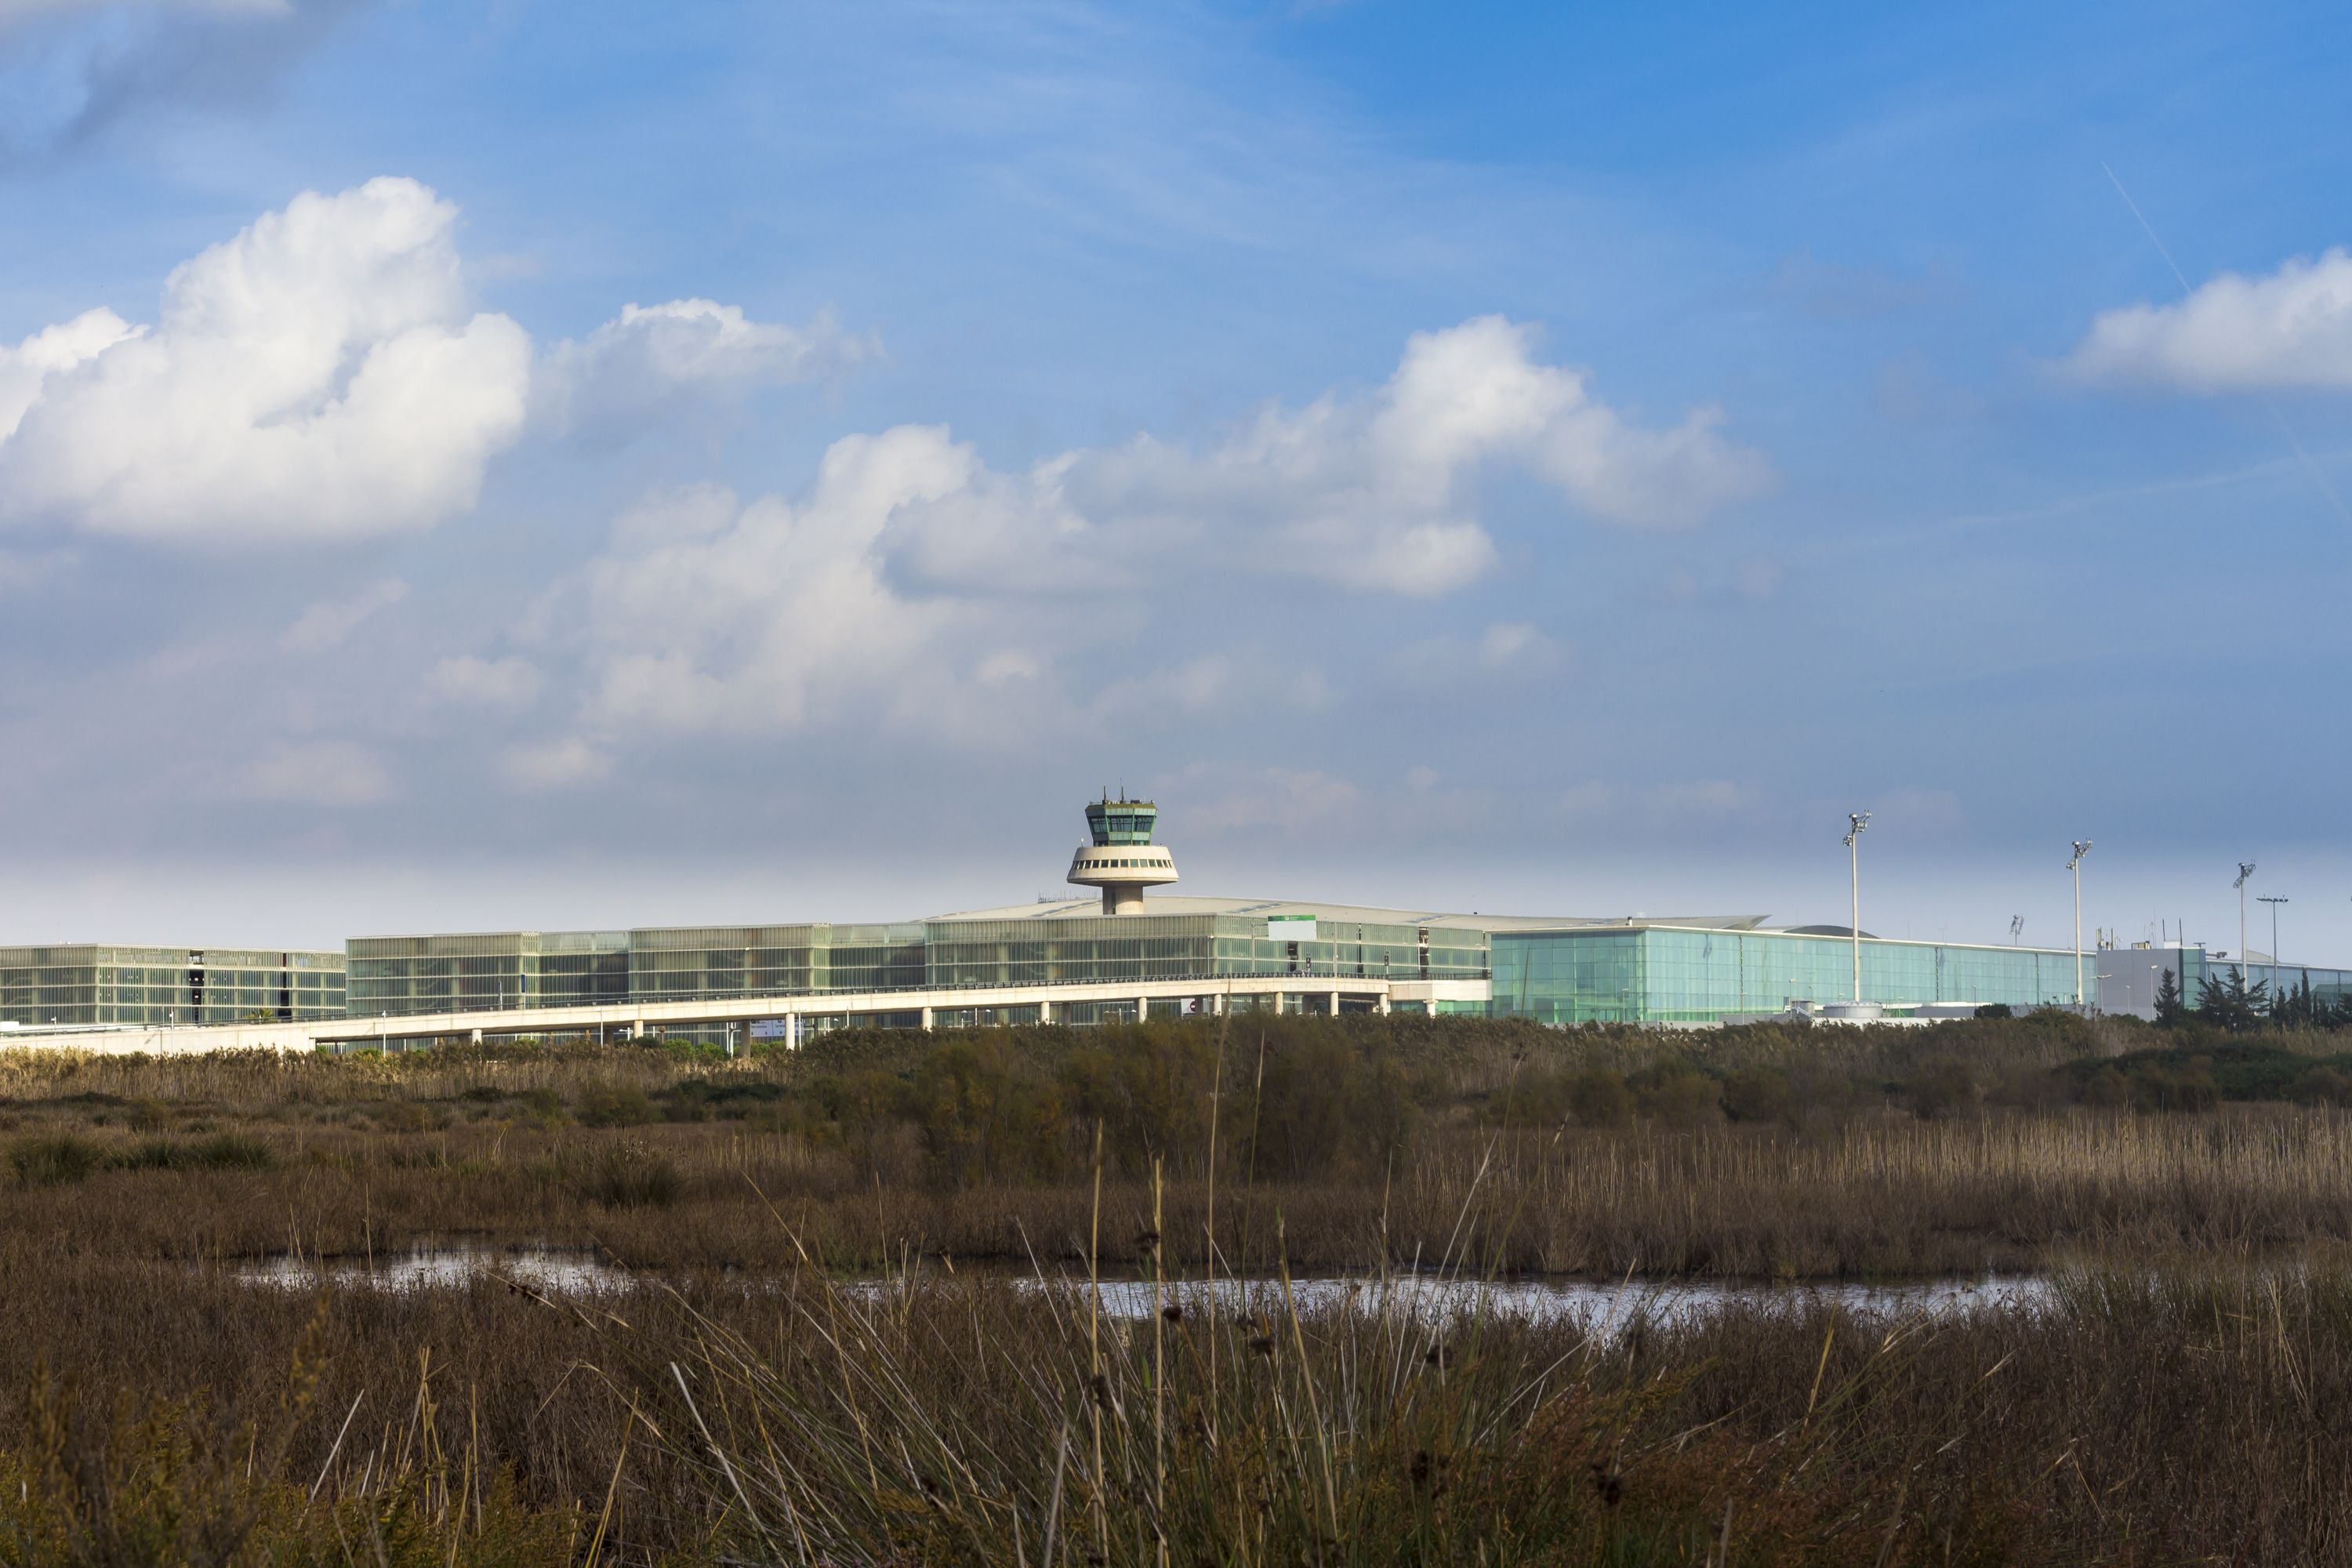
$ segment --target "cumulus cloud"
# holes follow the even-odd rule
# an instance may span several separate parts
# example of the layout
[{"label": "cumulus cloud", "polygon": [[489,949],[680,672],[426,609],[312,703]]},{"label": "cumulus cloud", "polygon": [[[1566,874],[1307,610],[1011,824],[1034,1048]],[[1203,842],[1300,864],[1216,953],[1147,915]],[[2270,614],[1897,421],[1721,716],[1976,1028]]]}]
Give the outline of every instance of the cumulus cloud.
[{"label": "cumulus cloud", "polygon": [[[612,549],[591,563],[572,587],[583,597],[594,631],[592,716],[600,723],[675,729],[791,728],[817,718],[863,712],[943,689],[959,672],[936,668],[912,683],[899,679],[953,632],[978,632],[972,607],[949,599],[900,594],[886,580],[887,533],[908,507],[968,488],[980,471],[976,455],[935,427],[902,426],[874,437],[846,437],[827,450],[812,489],[797,503],[772,496],[740,506],[708,489],[680,494],[666,521],[659,507],[639,507],[624,519]],[[1023,668],[1006,658],[1017,639],[976,655],[1001,686]]]},{"label": "cumulus cloud", "polygon": [[751,321],[740,307],[688,298],[644,308],[633,303],[583,340],[561,342],[549,352],[533,394],[537,413],[552,428],[604,435],[631,433],[671,405],[689,405],[719,396],[739,396],[760,386],[835,376],[878,357],[872,339],[845,332],[831,315],[822,315],[802,328]]},{"label": "cumulus cloud", "polygon": [[527,792],[543,792],[571,787],[596,781],[608,772],[612,762],[607,754],[579,738],[562,738],[545,742],[522,745],[509,749],[501,757],[501,769],[511,784]]},{"label": "cumulus cloud", "polygon": [[[1496,558],[1475,504],[1476,471],[1507,461],[1551,483],[1582,511],[1618,521],[1674,524],[1755,489],[1769,479],[1762,458],[1721,438],[1706,414],[1665,432],[1636,426],[1591,398],[1581,374],[1532,362],[1529,330],[1491,317],[1413,339],[1391,381],[1367,398],[1323,397],[1301,411],[1269,408],[1201,451],[1150,439],[1062,454],[1019,473],[995,471],[941,426],[906,426],[835,442],[803,497],[742,500],[711,485],[652,495],[618,517],[604,549],[526,619],[586,677],[578,721],[592,739],[630,730],[773,732],[840,721],[1012,741],[1032,726],[1108,710],[1176,716],[1263,703],[1315,708],[1332,696],[1323,674],[1302,664],[1270,680],[1245,648],[1221,648],[1161,668],[1102,679],[1092,653],[1130,634],[1171,595],[1257,576],[1308,575],[1353,590],[1424,596],[1465,586]],[[1441,647],[1447,670],[1474,680],[1535,675],[1559,665],[1564,650],[1533,625],[1505,621]],[[483,672],[453,664],[440,679],[465,685]]]},{"label": "cumulus cloud", "polygon": [[1411,338],[1395,374],[1374,395],[1351,401],[1330,394],[1298,410],[1269,406],[1203,450],[1140,437],[1120,447],[1066,453],[1019,477],[985,475],[909,517],[905,558],[915,575],[942,584],[1009,580],[1075,588],[1137,582],[1163,558],[1215,550],[1241,569],[1287,572],[1356,590],[1428,595],[1454,590],[1485,574],[1496,559],[1492,539],[1476,515],[1475,480],[1487,467],[1511,467],[1544,480],[1582,513],[1618,524],[1679,526],[1762,489],[1772,477],[1764,458],[1721,437],[1717,413],[1703,408],[1666,430],[1636,426],[1591,395],[1585,374],[1532,360],[1533,328],[1492,316]]},{"label": "cumulus cloud", "polygon": [[442,658],[434,668],[431,683],[439,694],[452,701],[486,707],[511,709],[526,706],[537,696],[541,685],[541,675],[532,664],[516,656],[491,659],[470,655]]},{"label": "cumulus cloud", "polygon": [[2291,258],[2274,274],[2255,278],[2224,272],[2175,304],[2141,304],[2101,313],[2064,365],[2083,380],[2149,385],[2203,393],[2281,389],[2344,389],[2352,386],[2352,254],[2338,247],[2314,260]]},{"label": "cumulus cloud", "polygon": [[278,639],[280,650],[290,653],[318,653],[341,645],[369,617],[404,600],[409,593],[408,584],[399,579],[383,579],[349,596],[310,605]]},{"label": "cumulus cloud", "polygon": [[153,328],[131,328],[100,310],[26,340],[0,369],[0,418],[12,400],[23,405],[0,449],[0,505],[8,514],[65,517],[97,531],[160,539],[343,538],[426,527],[473,507],[487,461],[521,431],[530,370],[530,338],[504,315],[468,313],[453,234],[457,210],[413,180],[382,177],[335,195],[308,194],[173,270]]},{"label": "cumulus cloud", "polygon": [[1506,683],[1522,682],[1557,672],[1568,663],[1568,651],[1558,640],[1528,623],[1504,622],[1489,625],[1473,637],[1447,634],[1422,639],[1393,652],[1389,661],[1401,686],[1454,699]]}]

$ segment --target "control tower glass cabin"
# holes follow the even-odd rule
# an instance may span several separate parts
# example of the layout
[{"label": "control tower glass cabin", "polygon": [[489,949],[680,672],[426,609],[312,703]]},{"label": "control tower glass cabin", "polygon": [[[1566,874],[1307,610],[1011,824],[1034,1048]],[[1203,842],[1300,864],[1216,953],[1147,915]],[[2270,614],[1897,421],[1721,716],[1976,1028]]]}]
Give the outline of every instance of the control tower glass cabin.
[{"label": "control tower glass cabin", "polygon": [[1101,889],[1104,915],[1143,913],[1143,890],[1147,886],[1171,884],[1179,879],[1169,850],[1151,842],[1157,821],[1157,805],[1147,801],[1112,800],[1107,791],[1102,799],[1085,807],[1090,840],[1076,851],[1067,879],[1073,884]]}]

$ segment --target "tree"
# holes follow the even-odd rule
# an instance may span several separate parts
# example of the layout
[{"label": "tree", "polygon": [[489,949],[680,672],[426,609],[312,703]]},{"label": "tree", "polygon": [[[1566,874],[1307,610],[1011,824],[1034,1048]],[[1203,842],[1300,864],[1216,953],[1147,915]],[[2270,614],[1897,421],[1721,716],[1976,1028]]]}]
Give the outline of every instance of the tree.
[{"label": "tree", "polygon": [[2163,971],[2155,999],[2155,1017],[2158,1026],[2168,1029],[2177,1026],[2184,1016],[2186,1010],[2177,974],[2173,969],[2167,967]]},{"label": "tree", "polygon": [[2231,1033],[2244,1032],[2256,1026],[2267,1008],[2267,983],[2257,980],[2250,989],[2241,970],[2235,964],[2229,969],[2226,982],[2209,974],[2200,983],[2199,1010],[2206,1021]]}]

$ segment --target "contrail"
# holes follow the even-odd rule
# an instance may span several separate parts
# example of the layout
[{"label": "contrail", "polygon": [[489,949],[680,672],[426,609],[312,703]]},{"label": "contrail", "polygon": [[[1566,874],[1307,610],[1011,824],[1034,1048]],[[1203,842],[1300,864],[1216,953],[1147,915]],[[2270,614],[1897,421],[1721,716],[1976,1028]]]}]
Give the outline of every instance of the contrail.
[{"label": "contrail", "polygon": [[[2305,449],[2273,398],[2265,391],[2261,398],[2292,451],[2347,528],[2352,526],[2352,512],[2332,481]],[[2185,300],[2194,292],[2186,276],[2112,168],[2102,159],[2101,167],[2178,282]]]}]

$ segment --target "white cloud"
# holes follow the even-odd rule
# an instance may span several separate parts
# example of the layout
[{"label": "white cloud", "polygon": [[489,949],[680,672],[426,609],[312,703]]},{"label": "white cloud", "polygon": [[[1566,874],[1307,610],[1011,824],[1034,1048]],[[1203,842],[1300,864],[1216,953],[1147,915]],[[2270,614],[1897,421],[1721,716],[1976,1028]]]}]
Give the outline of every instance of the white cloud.
[{"label": "white cloud", "polygon": [[565,738],[541,743],[517,746],[507,751],[501,760],[502,770],[510,784],[520,789],[534,792],[555,790],[593,782],[610,771],[610,756],[579,738]]},{"label": "white cloud", "polygon": [[279,743],[247,766],[242,793],[267,801],[341,807],[373,805],[389,797],[394,791],[390,773],[373,752],[356,743],[341,742]]},{"label": "white cloud", "polygon": [[345,598],[321,602],[307,607],[299,618],[279,636],[278,647],[288,653],[318,653],[340,645],[369,617],[404,600],[410,592],[405,581],[384,578]]},{"label": "white cloud", "polygon": [[46,379],[90,361],[108,348],[143,331],[131,326],[109,309],[100,308],[27,337],[14,349],[0,348],[0,443],[14,434],[26,411],[39,399]]},{"label": "white cloud", "polygon": [[1545,480],[1581,511],[1614,523],[1684,524],[1768,486],[1771,470],[1761,456],[1721,438],[1715,412],[1703,409],[1666,431],[1634,426],[1590,395],[1584,374],[1531,361],[1532,328],[1489,316],[1411,338],[1395,374],[1374,395],[1351,402],[1329,394],[1298,411],[1268,406],[1215,444],[1196,452],[1142,436],[1121,447],[1066,453],[1018,478],[984,474],[909,516],[904,562],[917,578],[947,585],[1108,586],[1143,582],[1167,558],[1214,553],[1238,569],[1290,573],[1362,591],[1432,596],[1462,587],[1492,568],[1496,549],[1475,512],[1475,479],[1489,465],[1511,466]]},{"label": "white cloud", "polygon": [[878,357],[878,349],[870,338],[845,333],[829,314],[799,328],[751,321],[740,307],[689,298],[644,308],[632,303],[583,341],[564,341],[549,351],[533,394],[537,413],[552,428],[625,434],[653,417],[665,405],[746,393],[758,386],[835,375]]},{"label": "white cloud", "polygon": [[426,527],[473,507],[487,461],[520,432],[530,374],[530,338],[506,316],[467,313],[453,232],[457,210],[413,180],[382,177],[335,195],[306,194],[172,272],[154,328],[130,330],[106,312],[92,312],[13,350],[15,373],[42,343],[50,362],[0,451],[0,505],[11,515],[56,515],[100,531],[160,538],[336,538]]},{"label": "white cloud", "polygon": [[510,709],[525,707],[537,696],[542,681],[539,671],[532,664],[516,656],[488,659],[468,655],[444,658],[436,665],[432,676],[433,686],[444,697],[456,701],[487,707]]},{"label": "white cloud", "polygon": [[[580,720],[592,736],[635,729],[760,732],[847,721],[1015,742],[1038,726],[1114,710],[1164,716],[1205,713],[1244,701],[1315,707],[1331,700],[1328,680],[1292,657],[1272,681],[1245,649],[1223,648],[1117,679],[1094,675],[1096,653],[1194,590],[1226,591],[1247,576],[1313,574],[1347,588],[1420,595],[1464,586],[1496,557],[1472,495],[1477,468],[1506,459],[1538,472],[1586,509],[1621,521],[1678,521],[1765,482],[1763,459],[1723,442],[1700,417],[1668,434],[1637,430],[1588,397],[1580,374],[1531,363],[1527,330],[1492,317],[1413,339],[1395,376],[1375,395],[1351,403],[1328,395],[1297,413],[1270,408],[1201,452],[1142,437],[1119,447],[1067,452],[1020,474],[993,471],[942,427],[908,426],[835,441],[804,497],[750,501],[711,485],[654,494],[621,514],[604,552],[524,618],[525,628],[576,655],[587,677]],[[1450,668],[1478,679],[1554,668],[1563,650],[1534,626],[1504,622],[1444,649]]]},{"label": "white cloud", "polygon": [[2064,365],[2072,374],[2085,380],[2152,385],[2204,393],[2292,388],[2343,389],[2352,386],[2352,254],[2338,247],[2315,260],[2290,258],[2273,274],[2257,279],[2229,272],[2213,279],[2177,304],[2144,304],[2101,313]]},{"label": "white cloud", "polygon": [[571,585],[584,600],[593,671],[590,715],[596,723],[675,730],[793,728],[820,719],[948,710],[963,674],[982,672],[1001,690],[1035,660],[968,601],[906,596],[885,580],[886,534],[907,507],[965,489],[980,471],[975,455],[935,427],[900,426],[876,437],[849,437],[833,444],[807,496],[796,504],[772,496],[737,508],[709,489],[681,493],[673,502],[683,520],[665,525],[658,504],[632,510],[612,545]]}]

